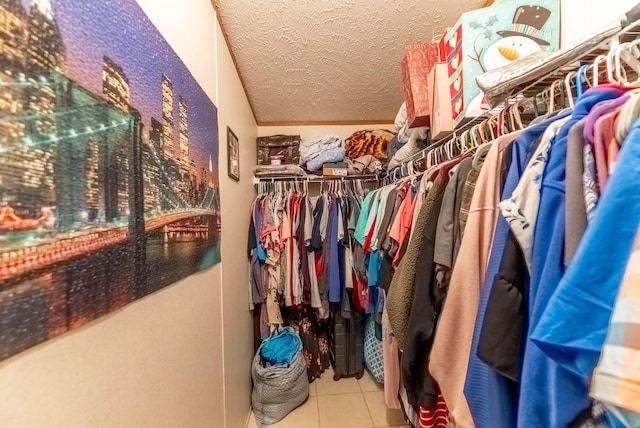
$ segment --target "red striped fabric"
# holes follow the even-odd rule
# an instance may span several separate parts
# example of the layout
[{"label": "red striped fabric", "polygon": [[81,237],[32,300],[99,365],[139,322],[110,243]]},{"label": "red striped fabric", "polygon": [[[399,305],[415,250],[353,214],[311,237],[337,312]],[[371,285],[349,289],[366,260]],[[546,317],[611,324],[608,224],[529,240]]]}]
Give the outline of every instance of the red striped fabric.
[{"label": "red striped fabric", "polygon": [[435,406],[418,406],[419,411],[418,428],[447,428],[449,420],[449,412],[443,397],[442,394],[439,393],[437,402]]}]

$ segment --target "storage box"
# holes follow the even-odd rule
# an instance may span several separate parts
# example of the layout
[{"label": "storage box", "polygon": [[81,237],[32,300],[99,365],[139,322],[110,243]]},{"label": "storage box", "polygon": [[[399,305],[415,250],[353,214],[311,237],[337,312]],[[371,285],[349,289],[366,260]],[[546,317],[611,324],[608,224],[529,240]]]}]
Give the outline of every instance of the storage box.
[{"label": "storage box", "polygon": [[257,165],[271,165],[271,158],[275,156],[282,156],[281,164],[289,164],[298,165],[299,161],[299,157],[300,135],[271,135],[273,136],[259,137],[256,139],[257,149]]},{"label": "storage box", "polygon": [[338,162],[336,163],[325,163],[323,166],[323,176],[335,176],[339,177],[343,176],[347,176],[348,174],[347,164],[344,162]]},{"label": "storage box", "polygon": [[447,54],[448,76],[453,107],[453,119],[456,126],[466,118],[475,117],[490,109],[483,101],[483,96],[475,81],[475,77],[487,71],[509,64],[517,59],[541,50],[546,51],[554,51],[558,49],[560,36],[560,0],[511,0],[501,2],[486,8],[464,13],[458,21],[446,34],[443,40],[444,49]]},{"label": "storage box", "polygon": [[437,63],[432,69],[428,76],[428,80],[430,107],[432,113],[430,122],[432,139],[436,140],[443,138],[454,130],[453,112],[448,80],[448,67],[446,63]]},{"label": "storage box", "polygon": [[405,54],[401,64],[404,90],[404,96],[407,108],[407,119],[408,127],[412,128],[428,126],[430,113],[429,108],[427,81],[427,77],[429,72],[435,63],[438,62],[438,51],[437,44],[433,43],[416,43],[405,46]]}]

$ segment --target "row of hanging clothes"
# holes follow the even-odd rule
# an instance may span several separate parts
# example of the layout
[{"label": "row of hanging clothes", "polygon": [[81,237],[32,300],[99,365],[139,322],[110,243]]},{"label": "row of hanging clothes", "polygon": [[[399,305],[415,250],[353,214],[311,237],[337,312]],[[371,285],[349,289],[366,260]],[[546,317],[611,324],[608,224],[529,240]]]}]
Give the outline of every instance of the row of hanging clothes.
[{"label": "row of hanging clothes", "polygon": [[539,96],[532,102],[516,102],[443,144],[426,149],[418,173],[411,164],[403,177],[364,198],[354,236],[366,255],[368,286],[376,285],[385,297],[381,319],[385,401],[389,408],[402,408],[413,426],[470,428],[640,426],[640,234],[636,240],[640,218],[640,85],[630,77],[640,75],[640,41],[618,44],[607,54],[551,85],[545,92],[546,114],[540,114]]},{"label": "row of hanging clothes", "polygon": [[252,205],[249,231],[248,254],[250,259],[249,296],[250,307],[254,315],[254,343],[257,350],[262,340],[285,326],[297,327],[303,343],[303,353],[307,362],[309,380],[316,379],[332,362],[336,370],[336,379],[343,376],[362,376],[364,369],[362,361],[362,322],[363,300],[358,298],[358,291],[366,287],[364,259],[360,246],[354,245],[354,232],[368,181],[356,179],[331,179],[321,182],[319,192],[314,196],[310,195],[308,182],[303,178],[280,181],[266,181],[258,183],[258,194]]}]

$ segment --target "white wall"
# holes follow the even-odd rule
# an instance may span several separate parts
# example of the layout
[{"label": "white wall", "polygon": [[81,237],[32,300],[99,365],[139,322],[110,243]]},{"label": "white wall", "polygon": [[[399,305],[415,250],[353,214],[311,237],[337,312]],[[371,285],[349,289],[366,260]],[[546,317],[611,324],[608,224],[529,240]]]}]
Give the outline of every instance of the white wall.
[{"label": "white wall", "polygon": [[561,46],[565,46],[584,37],[605,26],[609,23],[620,19],[624,14],[639,2],[639,0],[611,0],[607,1],[599,0],[561,0]]},{"label": "white wall", "polygon": [[[254,145],[257,127],[221,36],[210,0],[137,0],[219,109],[220,155],[220,173],[223,229],[222,264],[157,292],[82,328],[40,345],[0,363],[0,428],[158,428],[243,427],[249,412],[250,383],[249,364],[252,354],[251,320],[247,306],[246,279],[247,268],[245,251],[249,204],[253,195],[249,175],[255,161]],[[240,139],[242,180],[239,185],[228,179],[226,173],[226,127],[228,123]]]}]

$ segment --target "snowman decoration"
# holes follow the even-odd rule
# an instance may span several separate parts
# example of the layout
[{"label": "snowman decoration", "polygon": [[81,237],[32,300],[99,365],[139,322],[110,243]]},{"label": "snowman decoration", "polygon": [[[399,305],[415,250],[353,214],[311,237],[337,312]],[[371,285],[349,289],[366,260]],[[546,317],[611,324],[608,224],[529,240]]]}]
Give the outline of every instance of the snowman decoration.
[{"label": "snowman decoration", "polygon": [[[536,37],[552,13],[547,9],[539,6],[522,6],[517,8],[514,14],[511,30],[496,32],[502,37],[488,47],[481,60],[479,55],[474,59],[480,63],[483,72],[493,70],[507,65],[514,61],[540,51],[542,46],[549,46],[549,42]],[[479,114],[489,109],[483,101],[483,94],[481,93],[469,104],[469,112]]]}]

